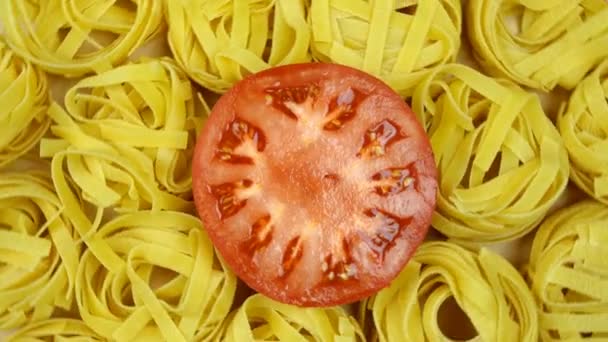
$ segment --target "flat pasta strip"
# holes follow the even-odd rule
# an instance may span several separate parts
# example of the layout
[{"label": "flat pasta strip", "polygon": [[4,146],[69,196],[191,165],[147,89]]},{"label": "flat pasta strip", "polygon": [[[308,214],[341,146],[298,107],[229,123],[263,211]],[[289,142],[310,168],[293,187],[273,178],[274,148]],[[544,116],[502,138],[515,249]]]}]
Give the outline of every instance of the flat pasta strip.
[{"label": "flat pasta strip", "polygon": [[21,56],[51,73],[72,77],[76,77],[93,72],[105,71],[122,62],[139,47],[159,33],[163,25],[162,1],[152,0],[137,0],[125,2],[112,0],[35,0],[31,1],[8,0],[0,2],[0,19],[4,24],[4,33],[10,46]]},{"label": "flat pasta strip", "polygon": [[558,85],[571,90],[595,67],[608,56],[608,2],[600,0],[472,0],[468,4],[467,13],[470,20],[468,34],[476,56],[485,70],[491,74],[509,78],[523,85],[548,91]]},{"label": "flat pasta strip", "polygon": [[67,341],[97,342],[107,341],[88,328],[85,323],[80,320],[72,319],[61,319],[55,318],[29,324],[10,336],[6,342],[23,342],[46,341]]},{"label": "flat pasta strip", "polygon": [[449,64],[437,68],[421,81],[416,89],[412,101],[412,109],[418,114],[430,137],[439,172],[439,188],[437,208],[433,218],[433,226],[454,241],[463,244],[505,241],[521,237],[535,227],[559,197],[567,185],[569,176],[568,155],[557,130],[545,115],[538,99],[535,95],[526,92],[510,82],[494,80],[464,65]]},{"label": "flat pasta strip", "polygon": [[236,311],[232,313],[220,338],[221,341],[232,342],[290,341],[297,342],[317,341],[332,342],[365,341],[364,336],[357,322],[340,307],[324,308],[305,308],[279,303],[259,294],[255,294],[248,298]]},{"label": "flat pasta strip", "polygon": [[55,193],[49,176],[40,171],[30,171],[18,173],[0,173],[0,330],[10,329],[49,318],[58,309],[69,310],[73,302],[77,268],[81,249],[67,212]]},{"label": "flat pasta strip", "polygon": [[[502,257],[484,248],[478,253],[474,253],[454,244],[443,242],[429,242],[422,245],[402,272],[390,286],[363,303],[360,308],[360,315],[363,326],[369,325],[375,328],[369,341],[455,341],[444,334],[438,318],[441,308],[448,300],[453,299],[467,317],[476,331],[476,335],[466,341],[487,341],[508,342],[512,341],[531,342],[538,342],[538,317],[534,299],[523,278],[511,264]],[[455,317],[451,316],[450,321],[455,321]]]},{"label": "flat pasta strip", "polygon": [[577,340],[602,341],[608,339],[608,258],[608,206],[592,200],[586,200],[562,209],[551,216],[541,225],[533,241],[528,270],[530,286],[538,301],[540,334],[544,341],[572,341]]},{"label": "flat pasta strip", "polygon": [[568,104],[561,109],[558,118],[558,126],[566,147],[569,153],[571,164],[571,177],[578,186],[588,194],[604,204],[608,204],[608,72],[608,59],[592,73],[585,78],[577,87],[570,97]]},{"label": "flat pasta strip", "polygon": [[193,1],[166,1],[166,16],[169,27],[168,40],[173,54],[180,65],[196,82],[209,89],[221,93],[227,91],[232,85],[248,74],[255,73],[272,66],[308,62],[311,58],[309,53],[310,29],[307,23],[307,0],[256,0],[234,1],[230,0],[208,1],[197,0]]},{"label": "flat pasta strip", "polygon": [[7,46],[4,41],[0,38],[0,103],[3,103],[0,107],[0,167],[5,166],[31,150],[39,141],[49,127],[50,120],[46,113],[48,105],[48,88],[46,76],[43,72],[33,65],[15,55]]},{"label": "flat pasta strip", "polygon": [[326,62],[334,62],[360,69],[381,78],[403,96],[410,97],[415,86],[432,68],[455,60],[459,50],[462,18],[460,0],[395,1],[391,0],[318,0],[311,3],[310,14],[313,36],[311,48],[316,59]]}]

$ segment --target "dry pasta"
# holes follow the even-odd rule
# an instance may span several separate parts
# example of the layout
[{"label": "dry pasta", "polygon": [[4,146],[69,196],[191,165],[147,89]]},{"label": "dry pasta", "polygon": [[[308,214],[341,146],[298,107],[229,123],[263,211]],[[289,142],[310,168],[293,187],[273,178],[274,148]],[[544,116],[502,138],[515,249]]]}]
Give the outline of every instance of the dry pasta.
[{"label": "dry pasta", "polygon": [[414,94],[412,107],[428,130],[439,171],[439,188],[436,213],[433,218],[433,226],[450,238],[459,243],[504,241],[520,237],[533,229],[559,197],[567,185],[569,176],[568,157],[562,141],[556,129],[545,115],[537,97],[520,89],[509,82],[497,81],[463,65],[452,64],[438,68],[421,82]]},{"label": "dry pasta", "polygon": [[46,111],[48,99],[47,80],[43,72],[31,64],[16,56],[0,38],[0,104],[0,162],[0,167],[7,165],[33,148],[39,141],[48,128],[50,120],[46,115]]},{"label": "dry pasta", "polygon": [[382,78],[403,96],[410,96],[414,87],[429,70],[441,64],[454,61],[459,50],[462,17],[460,0],[428,0],[424,1],[410,0],[318,0],[312,1],[310,18],[313,34],[312,48],[314,57],[322,61],[329,61],[352,66]]},{"label": "dry pasta", "polygon": [[608,59],[596,69],[596,70],[581,82],[571,96],[568,105],[562,109],[558,118],[558,126],[566,147],[569,153],[571,165],[571,177],[578,186],[591,196],[608,205],[608,71]]},{"label": "dry pasta", "polygon": [[162,26],[162,1],[154,0],[129,0],[125,1],[105,0],[5,0],[0,3],[0,19],[4,24],[4,32],[9,44],[18,54],[49,72],[74,77],[92,72],[106,70],[126,59],[135,50],[157,34]]},{"label": "dry pasta", "polygon": [[485,249],[476,254],[454,244],[443,242],[431,242],[422,245],[396,280],[387,288],[382,290],[367,302],[362,304],[362,319],[375,327],[376,331],[370,341],[451,341],[442,331],[438,321],[438,314],[440,309],[448,299],[453,298],[472,323],[478,335],[468,341],[527,342],[538,342],[537,312],[533,297],[523,278],[506,259]]},{"label": "dry pasta", "polygon": [[529,262],[529,276],[533,292],[538,301],[540,330],[543,341],[600,341],[608,339],[608,224],[608,207],[600,203],[588,200],[560,210],[545,221],[539,229],[534,239]]},{"label": "dry pasta", "polygon": [[476,55],[485,70],[495,75],[507,76],[519,83],[531,87],[550,91],[557,85],[570,89],[575,87],[587,73],[608,56],[608,1],[599,0],[470,0],[467,9],[469,21],[468,34]]},{"label": "dry pasta", "polygon": [[248,74],[257,72],[272,66],[310,61],[309,47],[310,29],[306,21],[307,9],[305,0],[252,0],[234,1],[230,0],[198,1],[175,0],[166,2],[166,15],[169,26],[168,40],[173,54],[178,62],[196,82],[216,92],[224,92],[234,84]]},{"label": "dry pasta", "polygon": [[11,336],[6,342],[30,342],[59,341],[101,342],[106,340],[96,334],[80,320],[70,319],[50,319],[33,323],[24,327]]}]

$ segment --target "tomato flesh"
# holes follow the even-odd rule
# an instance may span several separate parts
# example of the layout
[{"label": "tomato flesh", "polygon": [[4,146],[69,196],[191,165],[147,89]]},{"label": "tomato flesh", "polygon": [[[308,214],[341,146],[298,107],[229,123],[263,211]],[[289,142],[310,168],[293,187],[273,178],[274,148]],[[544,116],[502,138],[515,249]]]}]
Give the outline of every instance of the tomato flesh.
[{"label": "tomato flesh", "polygon": [[329,306],[357,301],[387,286],[398,274],[427,233],[435,203],[437,173],[429,141],[415,116],[401,98],[380,80],[355,69],[334,64],[308,63],[273,68],[245,78],[219,99],[198,139],[193,164],[193,192],[198,212],[216,248],[237,275],[253,289],[277,301],[303,306]]}]

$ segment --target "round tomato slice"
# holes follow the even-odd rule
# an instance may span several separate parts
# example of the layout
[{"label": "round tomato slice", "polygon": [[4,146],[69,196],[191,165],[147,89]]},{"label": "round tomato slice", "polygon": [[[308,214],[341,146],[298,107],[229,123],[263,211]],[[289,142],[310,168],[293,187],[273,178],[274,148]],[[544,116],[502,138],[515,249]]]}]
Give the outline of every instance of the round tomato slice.
[{"label": "round tomato slice", "polygon": [[398,274],[427,233],[435,205],[437,171],[429,141],[412,111],[396,93],[378,79],[355,69],[334,64],[310,63],[276,67],[245,78],[219,99],[198,139],[193,164],[193,192],[198,212],[216,248],[236,274],[254,290],[281,302],[303,306],[330,306],[357,301],[387,286]]}]

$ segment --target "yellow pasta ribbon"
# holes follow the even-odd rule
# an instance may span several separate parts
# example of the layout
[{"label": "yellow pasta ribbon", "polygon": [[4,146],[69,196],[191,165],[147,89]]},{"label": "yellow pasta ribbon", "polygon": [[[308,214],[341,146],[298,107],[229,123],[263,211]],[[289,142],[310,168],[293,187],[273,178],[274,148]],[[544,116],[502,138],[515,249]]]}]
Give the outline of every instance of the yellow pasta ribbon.
[{"label": "yellow pasta ribbon", "polygon": [[565,145],[569,153],[571,165],[571,177],[578,186],[588,194],[604,204],[608,204],[608,58],[596,70],[581,82],[571,96],[567,107],[563,107],[558,117],[558,125]]},{"label": "yellow pasta ribbon", "polygon": [[423,1],[411,0],[317,0],[311,2],[310,17],[313,34],[312,50],[315,58],[322,61],[339,63],[363,70],[384,80],[403,96],[409,97],[417,83],[434,67],[455,60],[459,49],[462,18],[460,0],[427,0]]},{"label": "yellow pasta ribbon", "polygon": [[420,247],[413,258],[392,284],[361,305],[361,317],[364,324],[368,321],[376,328],[371,341],[453,341],[443,333],[438,321],[439,311],[448,299],[453,298],[475,328],[477,336],[468,340],[478,342],[485,341],[508,342],[538,342],[538,329],[537,312],[534,299],[523,278],[506,259],[484,248],[477,254],[451,243],[443,242],[428,242]]},{"label": "yellow pasta ribbon", "polygon": [[48,98],[47,81],[45,74],[33,65],[16,56],[0,38],[0,104],[0,162],[0,167],[7,165],[33,148],[48,129],[50,121],[46,114]]},{"label": "yellow pasta ribbon", "polygon": [[250,297],[233,313],[220,340],[226,342],[281,341],[300,342],[315,341],[332,342],[365,341],[364,336],[356,320],[345,312],[341,307],[323,308],[305,308],[288,305],[274,301],[259,294]]},{"label": "yellow pasta ribbon", "polygon": [[528,269],[531,286],[539,307],[539,326],[543,341],[602,341],[608,339],[608,207],[591,199],[560,210],[545,221],[539,229],[534,239]]},{"label": "yellow pasta ribbon", "polygon": [[523,85],[544,90],[551,90],[557,85],[571,90],[596,66],[608,56],[608,4],[605,0],[470,0],[467,7],[468,21],[468,35],[473,47],[475,55],[486,71],[494,75],[506,76]]},{"label": "yellow pasta ribbon", "polygon": [[10,46],[21,56],[51,73],[72,77],[81,76],[88,73],[106,70],[123,61],[139,47],[155,36],[162,28],[163,20],[162,1],[154,0],[134,0],[126,2],[111,0],[5,0],[0,2],[0,19],[3,23],[4,33]]},{"label": "yellow pasta ribbon", "polygon": [[231,307],[236,287],[236,278],[217,256],[198,219],[183,213],[167,211],[157,212],[142,211],[135,213],[121,215],[101,227],[84,239],[89,248],[83,255],[78,270],[76,288],[76,297],[80,315],[85,323],[100,336],[115,341],[198,341],[212,339],[219,330]]},{"label": "yellow pasta ribbon", "polygon": [[169,27],[168,40],[173,54],[181,67],[188,72],[191,78],[208,89],[221,93],[229,89],[233,84],[249,74],[258,72],[273,66],[297,63],[310,61],[309,47],[310,41],[310,29],[306,21],[308,0],[192,0],[166,0],[166,15]]},{"label": "yellow pasta ribbon", "polygon": [[24,342],[61,341],[98,342],[107,341],[95,333],[80,320],[70,319],[50,319],[30,324],[21,329],[10,337],[6,342]]},{"label": "yellow pasta ribbon", "polygon": [[[134,211],[142,209],[153,209],[191,210],[191,161],[197,133],[201,129],[209,109],[201,98],[202,108],[196,108],[194,92],[188,79],[169,58],[142,61],[121,66],[101,74],[83,79],[68,91],[65,97],[66,112],[56,102],[51,105],[49,113],[54,122],[51,130],[57,138],[43,139],[41,143],[41,156],[53,158],[53,176],[58,193],[64,203],[72,196],[71,187],[60,185],[69,176],[73,181],[77,192],[82,194],[82,198],[100,208],[113,207],[120,211]],[[75,210],[79,210],[80,204],[73,200]]]},{"label": "yellow pasta ribbon", "polygon": [[54,190],[49,177],[38,171],[0,174],[0,329],[9,329],[18,327],[28,323],[48,319],[58,308],[69,310],[72,304],[80,248],[76,241],[75,234],[68,216]]},{"label": "yellow pasta ribbon", "polygon": [[424,79],[416,89],[411,105],[428,131],[439,171],[439,190],[437,198],[437,209],[433,218],[433,226],[454,241],[463,244],[475,242],[495,242],[514,239],[524,235],[537,225],[567,186],[569,173],[567,152],[556,129],[545,115],[537,97],[506,81],[497,81],[463,65],[451,64],[436,69]]}]

